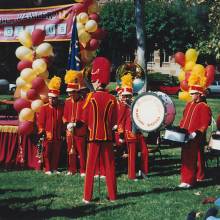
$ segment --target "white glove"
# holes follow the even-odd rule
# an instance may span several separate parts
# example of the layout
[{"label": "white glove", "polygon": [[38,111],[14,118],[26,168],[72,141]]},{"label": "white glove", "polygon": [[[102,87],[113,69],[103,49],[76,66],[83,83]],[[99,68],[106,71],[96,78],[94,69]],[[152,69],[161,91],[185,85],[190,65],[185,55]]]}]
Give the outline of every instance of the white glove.
[{"label": "white glove", "polygon": [[118,126],[116,125],[114,125],[112,129],[113,131],[117,130]]},{"label": "white glove", "polygon": [[119,138],[119,143],[125,143],[125,139],[123,139]]},{"label": "white glove", "polygon": [[189,134],[189,140],[191,140],[195,138],[197,134],[195,133],[197,132],[193,132]]},{"label": "white glove", "polygon": [[74,127],[76,126],[76,123],[73,123],[71,122],[67,124],[67,130],[72,132]]}]

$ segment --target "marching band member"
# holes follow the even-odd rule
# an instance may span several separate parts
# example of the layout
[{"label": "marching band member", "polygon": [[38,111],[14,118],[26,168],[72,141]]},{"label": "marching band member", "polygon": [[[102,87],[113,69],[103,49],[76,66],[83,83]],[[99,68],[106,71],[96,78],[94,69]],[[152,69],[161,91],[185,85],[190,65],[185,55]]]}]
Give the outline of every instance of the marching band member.
[{"label": "marching band member", "polygon": [[119,133],[124,132],[125,140],[128,150],[128,178],[136,181],[136,165],[137,151],[140,150],[141,152],[141,167],[142,177],[146,177],[148,173],[148,149],[143,136],[140,132],[134,133],[133,131],[131,115],[131,111],[130,104],[131,106],[133,92],[132,85],[132,78],[131,74],[127,73],[129,74],[125,75],[121,78],[122,82],[122,102],[124,102],[126,111],[125,110],[123,114],[121,110],[122,117],[124,118],[124,128],[121,129],[121,127],[119,124],[118,129]]},{"label": "marching band member", "polygon": [[116,100],[114,96],[110,94],[105,88],[109,82],[110,78],[110,68],[111,64],[106,58],[102,57],[96,57],[93,62],[91,77],[91,80],[95,91],[89,94],[85,104],[84,119],[88,127],[89,131],[87,156],[86,177],[85,176],[83,203],[88,203],[92,200],[94,177],[96,166],[99,160],[99,157],[103,158],[106,175],[106,183],[108,191],[108,196],[110,201],[116,200],[116,181],[115,168],[113,146],[112,140],[113,142],[112,128],[116,125],[117,121],[117,117]]},{"label": "marching band member", "polygon": [[77,173],[77,156],[79,157],[80,171],[81,177],[85,176],[86,158],[86,138],[87,129],[85,125],[81,122],[80,118],[82,114],[82,109],[84,102],[81,98],[80,89],[80,83],[83,77],[81,72],[73,70],[68,70],[65,76],[65,82],[67,83],[67,87],[66,91],[68,92],[69,97],[66,99],[64,108],[63,121],[67,126],[66,135],[67,144],[68,162],[68,171],[67,175],[71,175]]},{"label": "marching band member", "polygon": [[44,145],[44,150],[43,154],[45,170],[45,174],[49,175],[53,172],[58,174],[59,172],[57,170],[60,156],[61,144],[61,138],[63,126],[62,120],[63,112],[63,107],[59,102],[58,97],[60,93],[59,87],[60,89],[61,79],[58,77],[54,76],[50,81],[48,85],[49,89],[48,98],[49,96],[49,103],[46,104],[42,106],[39,113],[38,124],[39,128],[38,128],[40,136],[41,135],[45,133],[46,137]]},{"label": "marching band member", "polygon": [[189,93],[192,97],[192,101],[187,103],[183,113],[183,116],[180,122],[180,127],[186,129],[190,135],[190,140],[187,144],[187,146],[183,147],[181,152],[182,156],[181,177],[181,183],[178,187],[185,188],[189,188],[193,186],[197,182],[195,181],[200,181],[204,179],[204,159],[202,153],[202,141],[204,140],[204,136],[209,125],[211,120],[211,115],[212,115],[210,107],[206,103],[201,100],[201,97],[203,93],[203,88],[199,85],[194,85],[190,87]]}]

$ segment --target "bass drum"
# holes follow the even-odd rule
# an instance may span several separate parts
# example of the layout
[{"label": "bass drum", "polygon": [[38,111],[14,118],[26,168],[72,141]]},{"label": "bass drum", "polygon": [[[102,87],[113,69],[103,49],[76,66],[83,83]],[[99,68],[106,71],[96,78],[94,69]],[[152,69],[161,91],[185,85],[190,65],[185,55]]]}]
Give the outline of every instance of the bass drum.
[{"label": "bass drum", "polygon": [[132,119],[136,127],[142,131],[143,132],[149,132],[163,129],[167,126],[171,125],[175,119],[175,115],[176,113],[174,104],[171,99],[167,94],[160,92],[149,92],[139,95],[134,101],[132,107]]}]

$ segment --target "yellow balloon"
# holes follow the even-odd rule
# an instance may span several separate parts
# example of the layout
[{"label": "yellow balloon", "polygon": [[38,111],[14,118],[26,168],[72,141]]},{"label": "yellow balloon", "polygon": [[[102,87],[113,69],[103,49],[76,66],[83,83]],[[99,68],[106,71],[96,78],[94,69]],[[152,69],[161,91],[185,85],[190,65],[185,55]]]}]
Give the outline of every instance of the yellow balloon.
[{"label": "yellow balloon", "polygon": [[183,69],[182,68],[178,75],[178,78],[180,82],[184,80],[185,78],[185,73]]},{"label": "yellow balloon", "polygon": [[18,39],[20,43],[24,46],[29,48],[32,47],[32,38],[30,33],[26,31],[21,31],[19,34]]},{"label": "yellow balloon", "polygon": [[197,64],[192,68],[192,72],[202,77],[206,76],[205,75],[205,70],[204,66],[200,64]]},{"label": "yellow balloon", "polygon": [[184,67],[184,71],[191,71],[195,65],[195,62],[189,61],[187,62],[186,63]]},{"label": "yellow balloon", "polygon": [[23,80],[30,83],[36,76],[35,71],[34,73],[33,69],[29,68],[26,68],[22,70],[20,76]]},{"label": "yellow balloon", "polygon": [[81,12],[77,17],[77,21],[83,24],[85,24],[88,20],[89,18],[87,13],[83,12]]},{"label": "yellow balloon", "polygon": [[88,8],[88,13],[90,14],[94,13],[98,13],[99,11],[99,7],[97,2],[93,2],[93,4],[91,4]]},{"label": "yellow balloon", "polygon": [[85,0],[75,0],[75,2],[81,3]]},{"label": "yellow balloon", "polygon": [[24,99],[27,99],[27,91],[22,89],[20,89],[20,97]]},{"label": "yellow balloon", "polygon": [[42,73],[46,71],[47,70],[47,66],[46,62],[42,59],[36,59],[32,64],[32,66],[33,70],[37,73]]},{"label": "yellow balloon", "polygon": [[183,91],[181,92],[179,92],[178,97],[179,99],[186,102],[191,101],[191,97],[189,93],[190,92]]},{"label": "yellow balloon", "polygon": [[187,62],[191,61],[195,63],[196,63],[196,62],[198,55],[197,51],[194,49],[191,48],[187,50],[185,54],[186,63]]},{"label": "yellow balloon", "polygon": [[24,46],[21,46],[17,48],[15,52],[16,57],[21,60],[25,60],[32,61],[33,59],[33,51],[31,49]]},{"label": "yellow balloon", "polygon": [[45,57],[52,56],[53,54],[53,49],[51,44],[45,42],[45,43],[40,44],[36,49],[36,53],[39,58],[41,57]]},{"label": "yellow balloon", "polygon": [[49,76],[49,72],[46,70],[46,71],[38,74],[36,75],[45,79],[48,79]]},{"label": "yellow balloon", "polygon": [[38,99],[37,99],[33,101],[32,101],[31,105],[31,109],[35,112],[39,112],[39,111],[42,105],[43,107],[44,103],[42,100]]},{"label": "yellow balloon", "polygon": [[24,121],[33,121],[34,119],[34,111],[32,109],[28,108],[25,108],[21,110],[19,116],[19,121],[23,122]]},{"label": "yellow balloon", "polygon": [[77,30],[78,32],[82,30],[85,30],[85,25],[79,22],[77,22]]},{"label": "yellow balloon", "polygon": [[97,54],[93,51],[82,50],[80,53],[81,53],[81,58],[84,63],[88,63],[91,62],[96,55]]},{"label": "yellow balloon", "polygon": [[85,47],[87,43],[88,43],[91,38],[91,35],[87,32],[83,30],[82,30],[80,31],[79,31],[78,35],[80,43]]}]

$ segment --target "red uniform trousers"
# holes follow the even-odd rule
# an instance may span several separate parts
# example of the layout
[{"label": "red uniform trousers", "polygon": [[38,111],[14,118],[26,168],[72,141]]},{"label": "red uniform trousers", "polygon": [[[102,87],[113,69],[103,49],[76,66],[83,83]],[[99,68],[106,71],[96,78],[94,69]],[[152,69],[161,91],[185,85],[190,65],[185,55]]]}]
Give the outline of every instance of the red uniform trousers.
[{"label": "red uniform trousers", "polygon": [[44,160],[45,172],[50,171],[52,171],[57,170],[59,162],[60,156],[61,145],[61,141],[59,140],[54,140],[48,141],[47,139],[44,143],[44,150],[43,154]]},{"label": "red uniform trousers", "polygon": [[116,193],[117,189],[116,184],[115,167],[114,160],[114,155],[113,151],[112,142],[90,142],[88,145],[88,152],[86,169],[86,173],[84,191],[84,199],[88,201],[92,199],[93,190],[94,178],[93,179],[95,172],[97,162],[98,164],[98,160],[99,154],[101,158],[103,158],[105,170],[106,172],[106,182],[108,193],[108,195],[110,200],[115,200],[116,198]]},{"label": "red uniform trousers", "polygon": [[202,149],[200,147],[201,141],[197,139],[192,141],[186,146],[182,148],[182,157],[181,176],[181,182],[187,183],[191,185],[193,185],[195,184],[197,179],[201,180],[204,179],[204,168],[205,170],[204,163],[204,158],[202,153]]},{"label": "red uniform trousers", "polygon": [[67,137],[67,144],[68,162],[68,171],[74,173],[78,172],[77,171],[77,154],[79,158],[80,172],[81,173],[85,173],[86,167],[86,141],[85,137],[77,136],[70,134],[68,134]]},{"label": "red uniform trousers", "polygon": [[131,179],[135,179],[136,177],[136,165],[137,151],[139,150],[141,153],[141,166],[140,168],[142,172],[146,175],[148,175],[149,168],[148,163],[148,149],[143,136],[141,135],[137,135],[137,142],[129,142],[127,143],[128,151],[128,178]]}]

